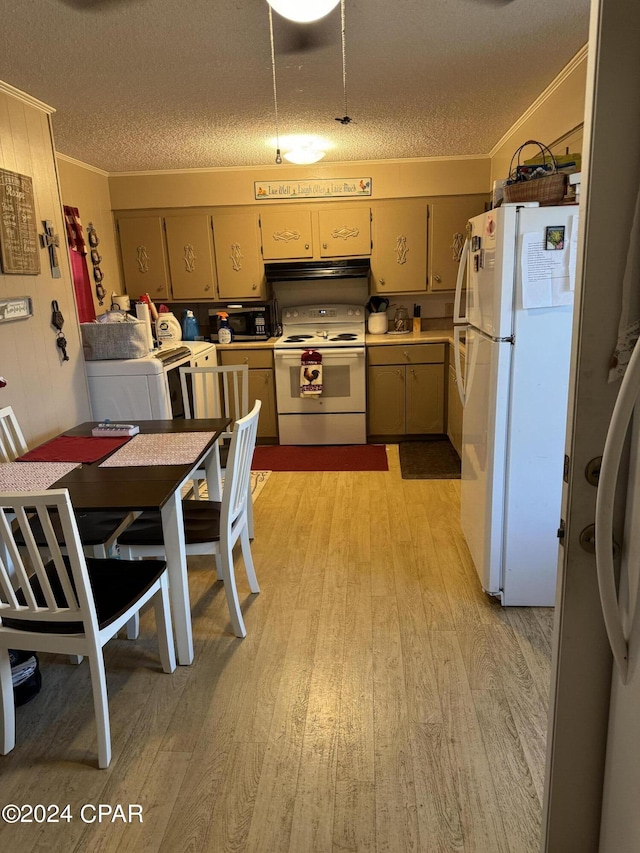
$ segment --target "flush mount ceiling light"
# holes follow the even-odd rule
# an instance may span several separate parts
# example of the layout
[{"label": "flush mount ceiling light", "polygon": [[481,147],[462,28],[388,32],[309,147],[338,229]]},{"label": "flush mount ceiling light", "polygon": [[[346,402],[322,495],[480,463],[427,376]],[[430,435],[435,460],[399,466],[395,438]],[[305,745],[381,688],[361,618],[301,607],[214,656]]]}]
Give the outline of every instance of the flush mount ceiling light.
[{"label": "flush mount ceiling light", "polygon": [[285,160],[298,165],[309,165],[317,162],[325,156],[325,152],[319,149],[308,146],[302,146],[287,152],[283,155]]},{"label": "flush mount ceiling light", "polygon": [[307,23],[318,20],[328,14],[331,10],[337,6],[340,0],[268,0],[269,5],[282,16],[292,21],[300,23]]}]

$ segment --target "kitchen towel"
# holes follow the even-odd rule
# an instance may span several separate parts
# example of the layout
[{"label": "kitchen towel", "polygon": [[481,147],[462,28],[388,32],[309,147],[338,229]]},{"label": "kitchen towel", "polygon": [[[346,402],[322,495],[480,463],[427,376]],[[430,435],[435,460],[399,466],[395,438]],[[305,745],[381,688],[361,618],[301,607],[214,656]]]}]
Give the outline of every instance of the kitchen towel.
[{"label": "kitchen towel", "polygon": [[17,460],[21,462],[64,462],[91,463],[103,458],[127,442],[130,437],[105,437],[73,436],[61,435],[29,451]]},{"label": "kitchen towel", "polygon": [[305,350],[302,354],[301,358],[300,379],[300,397],[322,395],[323,388],[322,365],[322,356],[317,350]]},{"label": "kitchen towel", "polygon": [[639,188],[631,231],[622,288],[622,305],[619,326],[617,343],[611,360],[608,381],[615,382],[623,377],[631,355],[640,335],[640,190]]}]

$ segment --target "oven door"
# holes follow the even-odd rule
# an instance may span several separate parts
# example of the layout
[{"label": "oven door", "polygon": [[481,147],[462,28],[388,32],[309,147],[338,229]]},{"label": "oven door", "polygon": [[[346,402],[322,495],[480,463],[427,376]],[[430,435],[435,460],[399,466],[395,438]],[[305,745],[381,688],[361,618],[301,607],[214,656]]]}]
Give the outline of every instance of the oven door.
[{"label": "oven door", "polygon": [[323,382],[322,395],[300,397],[300,372],[303,349],[274,350],[277,405],[278,414],[313,413],[364,413],[366,409],[365,348],[338,347],[318,349],[322,356]]}]

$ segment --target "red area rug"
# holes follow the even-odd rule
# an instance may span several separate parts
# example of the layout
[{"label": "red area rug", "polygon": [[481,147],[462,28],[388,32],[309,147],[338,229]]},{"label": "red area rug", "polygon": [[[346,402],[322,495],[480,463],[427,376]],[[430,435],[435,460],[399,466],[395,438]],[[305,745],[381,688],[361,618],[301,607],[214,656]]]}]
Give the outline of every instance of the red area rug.
[{"label": "red area rug", "polygon": [[257,446],[254,452],[252,468],[256,470],[283,471],[388,471],[388,464],[385,445],[359,445],[317,446]]}]

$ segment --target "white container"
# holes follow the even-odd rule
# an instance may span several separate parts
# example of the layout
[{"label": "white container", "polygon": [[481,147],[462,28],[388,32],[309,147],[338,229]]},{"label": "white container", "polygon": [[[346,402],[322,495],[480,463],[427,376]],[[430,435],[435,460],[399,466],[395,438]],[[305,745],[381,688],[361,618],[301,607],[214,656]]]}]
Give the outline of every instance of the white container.
[{"label": "white container", "polygon": [[386,312],[382,311],[383,312],[376,312],[369,314],[367,325],[368,331],[371,334],[385,334],[388,330],[388,318]]},{"label": "white container", "polygon": [[156,324],[156,335],[159,341],[164,343],[171,342],[178,342],[182,340],[182,331],[180,322],[172,312],[160,312]]}]

